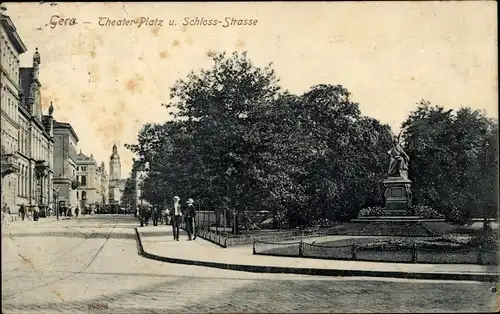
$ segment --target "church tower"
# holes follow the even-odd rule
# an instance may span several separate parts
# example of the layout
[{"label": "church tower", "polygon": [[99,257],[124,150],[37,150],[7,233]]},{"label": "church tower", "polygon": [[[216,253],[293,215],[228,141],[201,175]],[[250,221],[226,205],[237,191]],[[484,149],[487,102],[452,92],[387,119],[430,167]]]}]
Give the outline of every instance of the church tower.
[{"label": "church tower", "polygon": [[117,151],[117,147],[114,143],[112,154],[110,158],[109,171],[109,179],[112,180],[117,180],[121,179],[121,167],[120,158]]}]

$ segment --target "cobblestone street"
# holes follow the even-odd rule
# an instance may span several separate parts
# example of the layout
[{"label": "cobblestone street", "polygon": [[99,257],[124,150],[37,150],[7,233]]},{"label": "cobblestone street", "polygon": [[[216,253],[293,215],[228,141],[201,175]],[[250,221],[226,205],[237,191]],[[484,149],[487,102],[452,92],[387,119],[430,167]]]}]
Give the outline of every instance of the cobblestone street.
[{"label": "cobblestone street", "polygon": [[[491,283],[402,280],[392,279],[321,277],[291,275],[247,273],[165,263],[145,259],[138,255],[133,229],[139,225],[134,217],[101,215],[53,222],[41,220],[39,224],[25,225],[20,222],[11,225],[8,230],[2,230],[2,313],[81,313],[85,312],[114,313],[216,312],[487,312],[495,310],[495,295],[489,290]],[[106,305],[108,309],[88,309],[93,305]],[[190,242],[185,242],[188,250]]]}]

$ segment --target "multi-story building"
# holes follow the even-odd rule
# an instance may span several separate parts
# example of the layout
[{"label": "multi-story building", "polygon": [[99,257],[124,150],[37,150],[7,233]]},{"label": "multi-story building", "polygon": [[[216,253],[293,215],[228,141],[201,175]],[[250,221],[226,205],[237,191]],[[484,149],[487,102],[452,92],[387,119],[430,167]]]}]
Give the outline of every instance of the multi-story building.
[{"label": "multi-story building", "polygon": [[4,14],[0,13],[1,29],[1,51],[2,55],[1,88],[2,119],[1,123],[2,135],[2,201],[8,204],[13,213],[17,213],[20,205],[26,205],[28,209],[39,209],[43,212],[48,207],[53,207],[52,184],[53,128],[53,105],[50,106],[48,116],[42,113],[39,76],[40,62],[40,55],[37,48],[33,56],[33,67],[19,67],[19,54],[27,50],[20,38],[10,18]]},{"label": "multi-story building", "polygon": [[18,145],[19,123],[18,108],[20,103],[19,92],[20,94],[19,79],[19,56],[28,50],[16,30],[12,21],[7,15],[0,13],[0,50],[1,56],[0,87],[1,119],[0,121],[1,133],[1,206],[7,204],[10,208],[12,212],[17,212],[17,206],[18,202],[17,198],[18,190],[17,179],[19,168],[17,151]]},{"label": "multi-story building", "polygon": [[92,154],[87,156],[81,152],[77,155],[77,166],[76,173],[79,184],[77,191],[78,206],[82,209],[87,208],[90,210],[98,209],[104,205],[103,193],[103,189],[102,178],[104,171],[103,167],[104,163],[99,166],[98,165]]},{"label": "multi-story building", "polygon": [[53,173],[53,148],[54,144],[53,131],[53,118],[54,106],[50,105],[48,115],[43,115],[42,111],[40,90],[41,86],[39,78],[40,55],[37,48],[33,58],[33,67],[20,67],[20,77],[21,93],[20,91],[21,104],[18,109],[19,115],[18,151],[19,159],[18,191],[19,203],[27,205],[29,207],[37,207],[42,210],[47,207],[54,208],[53,199],[53,189],[52,185]]},{"label": "multi-story building", "polygon": [[127,180],[121,178],[121,163],[116,144],[113,144],[112,155],[110,156],[109,171],[109,178],[108,182],[109,190],[109,203],[112,205],[119,206],[120,201],[122,197],[125,186],[125,181]]},{"label": "multi-story building", "polygon": [[68,123],[54,121],[54,139],[55,139],[53,160],[54,168],[54,174],[53,183],[58,195],[57,200],[59,206],[71,207],[73,213],[75,208],[79,205],[77,200],[76,191],[78,187],[78,182],[76,179],[77,147],[79,139],[73,127]]}]

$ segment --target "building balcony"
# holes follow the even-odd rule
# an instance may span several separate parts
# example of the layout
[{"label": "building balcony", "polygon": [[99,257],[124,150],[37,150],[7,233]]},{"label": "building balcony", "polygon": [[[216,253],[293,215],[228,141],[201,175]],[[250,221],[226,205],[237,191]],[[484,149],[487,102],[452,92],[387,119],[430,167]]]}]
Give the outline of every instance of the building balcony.
[{"label": "building balcony", "polygon": [[39,179],[47,175],[48,173],[49,165],[47,161],[43,160],[37,160],[35,163],[35,169],[36,177]]},{"label": "building balcony", "polygon": [[2,152],[1,157],[1,177],[3,177],[9,174],[10,174],[18,172],[19,168],[17,163],[17,159],[18,159],[14,154]]}]

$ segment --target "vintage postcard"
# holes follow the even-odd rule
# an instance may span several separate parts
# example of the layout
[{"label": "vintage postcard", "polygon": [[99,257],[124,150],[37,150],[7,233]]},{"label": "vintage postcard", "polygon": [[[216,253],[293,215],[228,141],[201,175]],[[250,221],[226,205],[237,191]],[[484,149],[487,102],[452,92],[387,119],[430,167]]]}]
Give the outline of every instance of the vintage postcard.
[{"label": "vintage postcard", "polygon": [[1,157],[2,313],[312,313],[491,312],[500,310],[498,255],[498,114],[497,3],[493,1],[371,2],[10,2],[1,4]]}]

